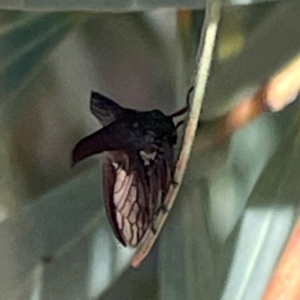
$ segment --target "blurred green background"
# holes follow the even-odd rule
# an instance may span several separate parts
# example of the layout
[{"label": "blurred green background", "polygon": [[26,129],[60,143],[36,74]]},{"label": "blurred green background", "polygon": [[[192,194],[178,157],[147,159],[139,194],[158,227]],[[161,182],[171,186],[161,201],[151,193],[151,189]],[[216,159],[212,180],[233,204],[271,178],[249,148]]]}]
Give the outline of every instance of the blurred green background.
[{"label": "blurred green background", "polygon": [[[266,114],[240,130],[228,140],[204,151],[194,148],[180,194],[158,241],[150,255],[137,271],[127,267],[134,250],[124,248],[116,242],[105,215],[102,196],[101,155],[90,158],[74,168],[69,167],[71,151],[78,140],[100,127],[89,111],[89,97],[91,89],[107,95],[122,105],[142,110],[158,108],[168,114],[185,104],[185,95],[194,74],[197,47],[204,18],[204,10],[177,11],[174,7],[148,11],[111,13],[98,11],[33,12],[0,10],[0,166],[0,289],[1,299],[32,300],[134,299],[195,300],[246,300],[260,299],[269,277],[298,214],[299,184],[298,126],[299,110],[297,102],[280,112]],[[223,9],[212,66],[203,107],[203,121],[212,123],[257,89],[267,79],[293,59],[300,52],[300,4],[297,0],[236,6],[227,6]],[[42,263],[43,256],[53,256],[53,263],[46,265]],[[196,139],[201,139],[201,126]]]}]

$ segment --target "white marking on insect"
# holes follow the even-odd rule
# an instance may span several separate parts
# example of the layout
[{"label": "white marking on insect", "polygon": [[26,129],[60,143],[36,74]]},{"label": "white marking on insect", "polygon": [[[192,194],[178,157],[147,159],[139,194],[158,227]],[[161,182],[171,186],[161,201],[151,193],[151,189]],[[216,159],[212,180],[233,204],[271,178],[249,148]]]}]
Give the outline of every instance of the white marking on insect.
[{"label": "white marking on insect", "polygon": [[130,192],[129,196],[131,200],[131,203],[134,203],[136,201],[137,195],[137,187],[135,186],[131,186]]},{"label": "white marking on insect", "polygon": [[136,201],[133,205],[133,207],[131,209],[130,215],[128,217],[130,222],[132,223],[136,223],[137,217],[137,215],[139,211],[139,207]]},{"label": "white marking on insect", "polygon": [[135,245],[137,244],[138,236],[137,237],[138,233],[138,229],[136,225],[132,225],[132,244]]},{"label": "white marking on insect", "polygon": [[123,218],[120,212],[118,210],[116,213],[116,218],[117,222],[119,225],[119,227],[121,223],[122,225],[122,218]]},{"label": "white marking on insect", "polygon": [[126,218],[123,218],[124,222],[124,225],[123,230],[122,230],[126,239],[126,240],[130,240],[131,235],[132,236],[130,223],[129,222]]},{"label": "white marking on insect", "polygon": [[130,200],[131,199],[127,199],[127,200],[124,205],[121,209],[122,210],[120,210],[123,216],[127,218],[128,218],[131,210],[132,204]]},{"label": "white marking on insect", "polygon": [[137,219],[138,217],[137,222],[138,223],[136,223],[139,229],[141,229],[143,224],[143,222],[142,217],[143,219],[142,213],[140,210],[137,215]]},{"label": "white marking on insect", "polygon": [[124,200],[125,202],[130,188],[132,184],[133,179],[133,175],[127,175],[126,171],[122,170],[124,169],[119,169],[117,173],[116,184],[115,182],[114,191],[114,204],[118,207],[122,207],[124,204]]},{"label": "white marking on insect", "polygon": [[145,166],[146,166],[150,165],[150,161],[154,161],[157,155],[157,152],[155,151],[148,153],[142,150],[139,153],[143,161]]}]

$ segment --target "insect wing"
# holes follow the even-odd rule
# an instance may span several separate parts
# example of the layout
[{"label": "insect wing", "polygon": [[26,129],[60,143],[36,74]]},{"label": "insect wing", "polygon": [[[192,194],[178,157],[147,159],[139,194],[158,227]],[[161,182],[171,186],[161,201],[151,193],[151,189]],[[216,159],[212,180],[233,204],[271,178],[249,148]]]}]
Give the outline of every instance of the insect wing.
[{"label": "insect wing", "polygon": [[164,206],[164,199],[167,191],[172,180],[174,163],[171,159],[173,156],[173,148],[168,144],[164,144],[165,151],[159,155],[150,163],[145,165],[144,161],[136,157],[130,160],[128,155],[123,152],[117,152],[109,153],[104,164],[104,195],[107,214],[112,225],[115,235],[123,245],[137,246],[144,236],[147,229],[151,226],[154,221],[157,211]]},{"label": "insect wing", "polygon": [[129,245],[133,247],[136,247],[142,239],[151,222],[151,211],[149,205],[149,190],[147,186],[143,172],[142,165],[130,165],[132,162],[124,152],[109,153],[104,164],[104,195],[107,214],[113,228],[115,235],[124,246]]},{"label": "insect wing", "polygon": [[90,103],[90,107],[91,111],[96,118],[100,121],[103,126],[106,126],[113,122],[123,113],[127,110],[112,100],[105,96],[97,92],[91,92]]}]

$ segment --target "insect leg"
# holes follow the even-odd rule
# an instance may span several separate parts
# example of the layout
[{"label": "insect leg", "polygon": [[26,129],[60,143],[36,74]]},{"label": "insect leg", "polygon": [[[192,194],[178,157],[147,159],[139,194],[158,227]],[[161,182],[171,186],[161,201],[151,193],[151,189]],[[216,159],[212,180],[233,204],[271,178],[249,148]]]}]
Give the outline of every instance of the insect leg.
[{"label": "insect leg", "polygon": [[194,90],[194,86],[191,86],[188,91],[187,94],[186,103],[187,101],[187,106],[190,106],[191,102],[190,104],[191,100],[191,96]]},{"label": "insect leg", "polygon": [[153,220],[151,223],[151,230],[154,236],[155,234],[156,236],[157,230],[157,228],[156,230]]},{"label": "insect leg", "polygon": [[166,212],[170,212],[169,211],[165,204],[163,202],[156,210],[154,213],[154,216],[157,217],[160,212],[163,212],[163,214],[168,213]]},{"label": "insect leg", "polygon": [[187,112],[190,106],[190,102],[192,93],[194,90],[194,86],[191,86],[188,91],[187,94],[186,102],[187,102],[186,106],[170,115],[171,118],[177,117],[182,115]]},{"label": "insect leg", "polygon": [[177,123],[175,127],[177,129],[182,125],[184,124],[184,121],[181,121]]},{"label": "insect leg", "polygon": [[170,115],[169,117],[172,118],[180,116],[187,112],[189,108],[189,105],[186,106]]},{"label": "insect leg", "polygon": [[176,187],[177,185],[178,187],[178,183],[172,176],[171,183],[172,185]]}]

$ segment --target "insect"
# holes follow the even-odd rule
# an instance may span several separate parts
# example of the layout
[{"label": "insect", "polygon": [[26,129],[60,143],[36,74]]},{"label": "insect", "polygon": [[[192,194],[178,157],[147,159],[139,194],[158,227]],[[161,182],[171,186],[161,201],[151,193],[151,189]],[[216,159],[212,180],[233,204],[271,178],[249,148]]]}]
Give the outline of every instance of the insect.
[{"label": "insect", "polygon": [[137,247],[149,227],[155,232],[154,223],[155,218],[160,210],[165,209],[164,200],[169,187],[174,182],[173,177],[175,167],[174,146],[177,141],[177,129],[182,123],[175,125],[173,118],[183,114],[188,110],[187,106],[171,115],[167,116],[157,109],[149,111],[139,111],[123,107],[105,96],[97,92],[91,92],[90,105],[91,112],[104,127],[81,140],[76,145],[72,154],[72,161],[73,165],[94,154],[105,152],[106,158],[103,167],[103,181],[105,205],[107,214],[113,230],[119,241],[125,246]]}]

